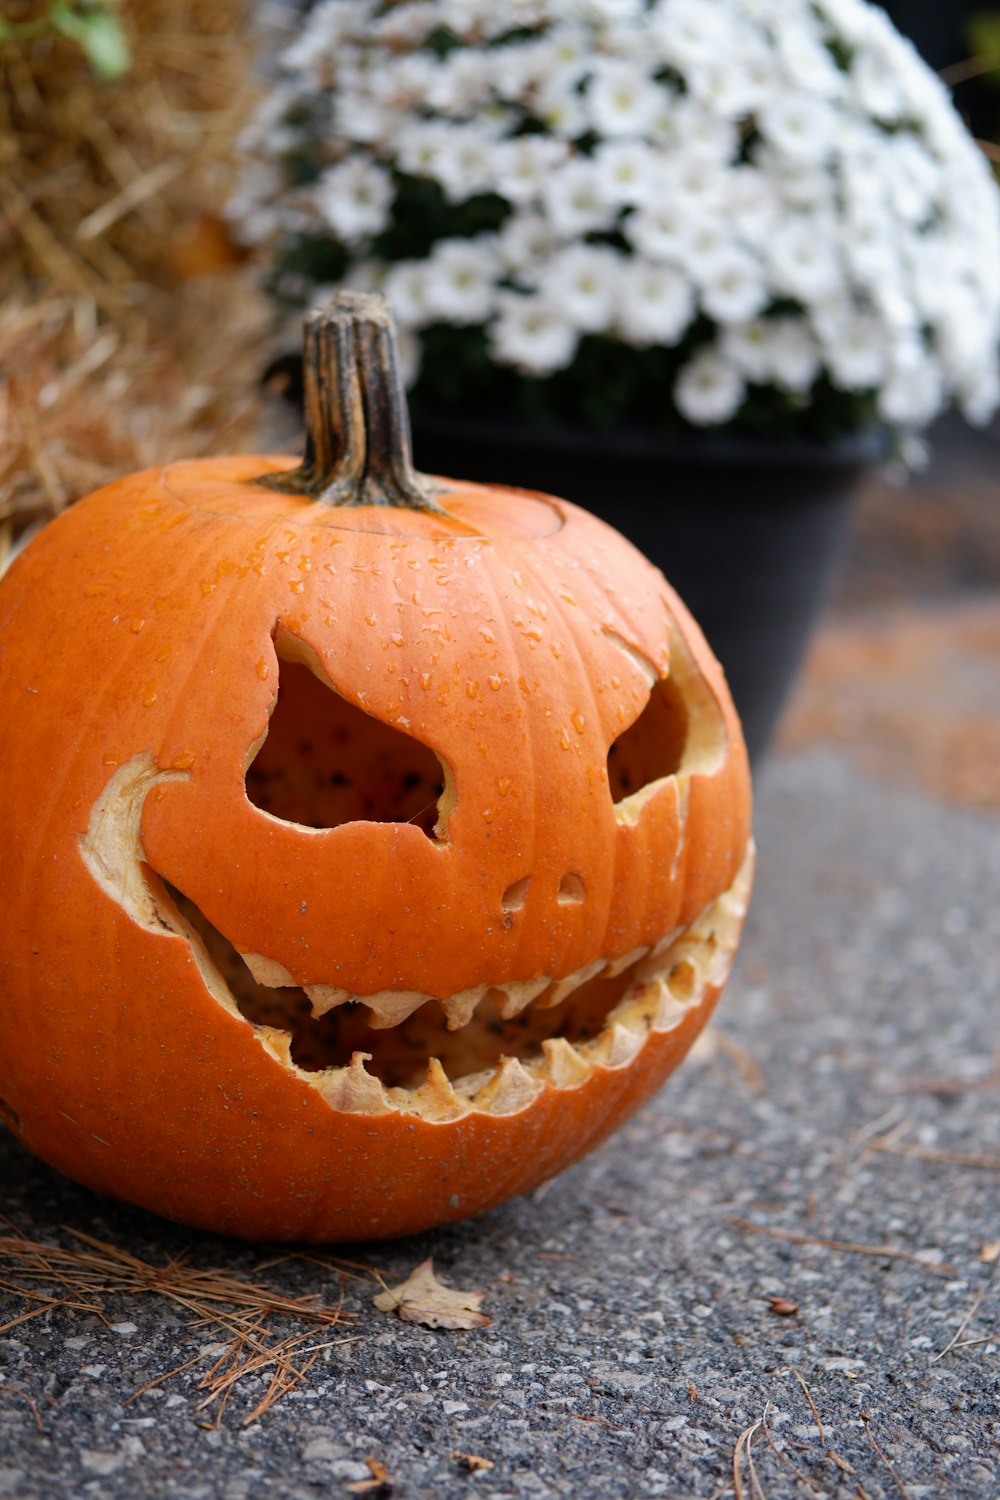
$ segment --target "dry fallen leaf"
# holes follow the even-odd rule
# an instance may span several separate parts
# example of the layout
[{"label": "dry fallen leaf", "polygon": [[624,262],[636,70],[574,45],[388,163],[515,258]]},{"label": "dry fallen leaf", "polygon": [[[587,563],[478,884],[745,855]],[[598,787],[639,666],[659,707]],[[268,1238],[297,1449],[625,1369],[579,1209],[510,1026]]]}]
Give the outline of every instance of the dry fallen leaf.
[{"label": "dry fallen leaf", "polygon": [[454,1460],[464,1469],[468,1472],[480,1472],[490,1470],[495,1466],[493,1461],[482,1456],[457,1450],[452,1455]]},{"label": "dry fallen leaf", "polygon": [[402,1320],[434,1328],[465,1330],[488,1325],[491,1320],[479,1311],[485,1293],[478,1291],[464,1291],[444,1286],[434,1275],[432,1258],[428,1258],[416,1268],[404,1282],[392,1289],[387,1289],[374,1298],[374,1305],[382,1311],[396,1312]]},{"label": "dry fallen leaf", "polygon": [[992,1264],[1000,1260],[1000,1241],[986,1243],[982,1246],[979,1253],[979,1261],[986,1264]]},{"label": "dry fallen leaf", "polygon": [[787,1317],[795,1316],[799,1311],[799,1304],[783,1296],[771,1296],[767,1299],[770,1312],[776,1316]]}]

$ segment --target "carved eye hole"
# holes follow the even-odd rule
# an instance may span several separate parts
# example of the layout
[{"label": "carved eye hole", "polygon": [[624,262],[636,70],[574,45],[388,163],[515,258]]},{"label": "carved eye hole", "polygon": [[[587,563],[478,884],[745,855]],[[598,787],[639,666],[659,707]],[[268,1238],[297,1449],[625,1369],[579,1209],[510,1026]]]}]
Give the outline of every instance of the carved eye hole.
[{"label": "carved eye hole", "polygon": [[[246,793],[251,803],[276,818],[315,829],[328,829],[353,821],[411,823],[431,837],[445,837],[446,815],[439,805],[448,779],[438,755],[411,737],[375,719],[342,697],[308,662],[307,649],[280,636],[276,640],[280,669],[277,698],[266,732],[246,770]],[[289,659],[293,649],[300,659]]]},{"label": "carved eye hole", "polygon": [[637,816],[645,798],[641,794],[658,782],[681,771],[691,774],[713,774],[725,761],[726,729],[719,706],[695,665],[681,636],[675,633],[671,640],[669,677],[661,680],[651,663],[609,629],[604,636],[642,672],[650,686],[650,695],[638,718],[613,742],[608,755],[608,781],[619,818],[629,822]]},{"label": "carved eye hole", "polygon": [[608,753],[608,776],[613,798],[616,803],[635,794],[651,783],[676,773],[682,764],[688,731],[688,709],[678,686],[672,678],[655,681],[649,699],[636,721],[615,740]]}]

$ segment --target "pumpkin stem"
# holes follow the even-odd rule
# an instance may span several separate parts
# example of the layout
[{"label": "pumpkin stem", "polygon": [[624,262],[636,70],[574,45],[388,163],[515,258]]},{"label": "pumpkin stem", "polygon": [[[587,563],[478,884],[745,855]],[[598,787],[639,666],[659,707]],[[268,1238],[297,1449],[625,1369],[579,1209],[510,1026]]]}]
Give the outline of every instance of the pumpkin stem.
[{"label": "pumpkin stem", "polygon": [[399,370],[394,328],[386,301],[381,295],[345,290],[337,293],[328,305],[307,315],[304,332],[304,372],[307,439],[303,464],[295,470],[260,477],[254,481],[272,489],[307,495],[322,504],[334,506],[391,506],[446,514],[434,499],[429,481],[413,468],[408,409]]}]

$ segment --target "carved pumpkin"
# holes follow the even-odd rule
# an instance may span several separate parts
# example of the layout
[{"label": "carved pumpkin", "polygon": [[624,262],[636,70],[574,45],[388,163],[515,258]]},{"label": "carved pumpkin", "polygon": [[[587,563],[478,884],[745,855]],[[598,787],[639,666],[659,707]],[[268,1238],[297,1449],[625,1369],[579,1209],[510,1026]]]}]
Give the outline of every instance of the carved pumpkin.
[{"label": "carved pumpkin", "polygon": [[659,573],[609,527],[558,498],[414,474],[389,322],[379,300],[346,294],[307,326],[309,442],[301,469],[273,456],[178,463],[106,486],[50,525],[19,558],[0,588],[0,840],[0,1085],[5,1120],[36,1153],[81,1182],[192,1224],[250,1237],[338,1240],[406,1233],[473,1213],[538,1184],[592,1147],[635,1110],[682,1058],[712,1009],[735,949],[750,883],[749,780],[741,733],[722,677],[697,628]]}]

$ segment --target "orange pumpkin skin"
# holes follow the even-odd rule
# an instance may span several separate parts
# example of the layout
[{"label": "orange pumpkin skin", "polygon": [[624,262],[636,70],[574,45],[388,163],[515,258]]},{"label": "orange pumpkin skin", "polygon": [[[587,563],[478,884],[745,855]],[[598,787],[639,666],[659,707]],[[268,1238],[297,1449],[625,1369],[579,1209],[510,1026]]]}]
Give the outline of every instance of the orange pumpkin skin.
[{"label": "orange pumpkin skin", "polygon": [[[533,1187],[582,1155],[637,1109],[681,1060],[713,1008],[737,939],[749,881],[750,784],[741,733],[721,672],[691,619],[657,571],[609,527],[560,499],[440,480],[441,515],[363,505],[340,510],[248,480],[287,469],[288,460],[253,457],[182,463],[108,485],[52,524],[29,546],[0,586],[0,768],[6,793],[0,816],[0,1089],[3,1117],[32,1150],[75,1180],[189,1224],[250,1238],[337,1241],[405,1234],[472,1214]],[[357,818],[311,829],[248,800],[248,765],[259,751],[289,668],[372,722],[390,726],[436,757],[447,772],[436,834],[413,822]],[[244,1017],[184,911],[265,972],[278,1000],[304,986],[348,1020],[319,1065],[290,1055],[288,1033],[266,1016]],[[666,685],[681,682],[662,712],[684,717],[684,739],[661,768],[655,738],[628,755],[647,783],[633,795],[609,784],[609,748]],[[504,995],[573,974],[581,987],[563,1003],[494,1022],[500,1048],[486,1057],[486,1028],[461,1024],[461,996]],[[411,1076],[425,1014],[449,1004],[459,1074],[485,1066],[476,1087]],[[385,1088],[362,1071],[356,1016],[377,1020],[370,1037]],[[595,971],[618,960],[624,976],[605,1002]],[[548,1016],[570,1026],[571,1048],[545,1035]],[[392,1008],[420,1003],[415,1020],[391,1029]],[[595,1023],[573,1008],[594,993]],[[601,1023],[602,1004],[624,1021]]]}]

